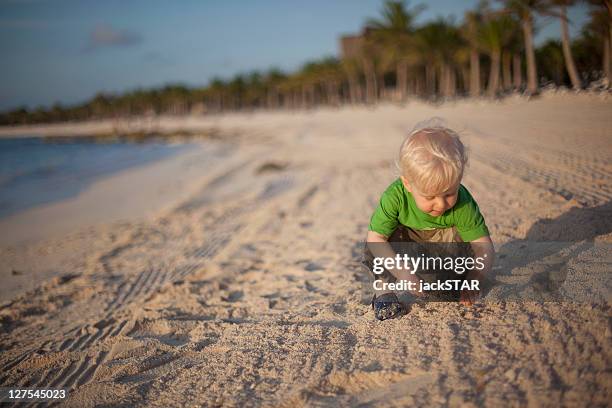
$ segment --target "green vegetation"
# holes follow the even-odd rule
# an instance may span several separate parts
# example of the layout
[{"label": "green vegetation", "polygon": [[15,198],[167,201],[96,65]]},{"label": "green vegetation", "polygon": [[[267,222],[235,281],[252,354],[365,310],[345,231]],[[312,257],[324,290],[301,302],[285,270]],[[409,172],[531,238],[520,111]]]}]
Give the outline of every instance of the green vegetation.
[{"label": "green vegetation", "polygon": [[[23,108],[0,114],[0,125],[57,122],[142,116],[204,114],[263,109],[287,109],[310,108],[322,105],[337,106],[348,103],[375,103],[379,101],[403,101],[409,96],[429,99],[448,98],[467,95],[481,97],[483,90],[489,98],[516,91],[537,94],[542,83],[552,83],[579,89],[597,80],[601,87],[608,87],[612,76],[612,0],[582,0],[590,5],[590,19],[578,37],[571,39],[568,32],[567,9],[575,4],[576,0],[498,0],[498,8],[493,9],[488,1],[482,0],[477,8],[466,13],[462,24],[457,24],[451,19],[439,19],[417,27],[413,22],[424,6],[409,7],[402,1],[386,0],[379,18],[369,19],[360,35],[342,38],[343,50],[340,58],[329,57],[306,63],[297,72],[285,73],[278,70],[240,74],[227,80],[216,78],[205,87],[193,88],[177,85],[151,90],[137,90],[119,95],[99,94],[85,104],[67,107],[57,104],[49,109],[28,110]],[[535,16],[557,17],[561,25],[560,41],[551,40],[536,49],[533,44]]]}]

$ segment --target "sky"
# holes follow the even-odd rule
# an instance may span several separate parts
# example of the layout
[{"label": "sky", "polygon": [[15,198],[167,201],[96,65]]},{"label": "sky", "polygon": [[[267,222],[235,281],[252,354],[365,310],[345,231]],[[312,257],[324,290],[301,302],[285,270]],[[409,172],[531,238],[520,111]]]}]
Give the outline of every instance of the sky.
[{"label": "sky", "polygon": [[[0,112],[22,106],[31,108],[59,103],[69,105],[85,102],[99,92],[114,93],[178,83],[190,86],[204,86],[214,77],[229,78],[238,73],[277,68],[291,72],[309,60],[338,55],[340,35],[359,33],[367,19],[379,16],[383,1],[379,0],[192,0],[102,0],[0,0]],[[465,10],[474,8],[478,0],[442,0],[412,1],[408,5],[425,4],[426,8],[418,17],[416,23],[453,15],[459,22]],[[538,21],[537,45],[549,38],[559,38],[559,22],[549,18]],[[571,35],[576,35],[587,19],[588,9],[583,5],[570,9]]]}]

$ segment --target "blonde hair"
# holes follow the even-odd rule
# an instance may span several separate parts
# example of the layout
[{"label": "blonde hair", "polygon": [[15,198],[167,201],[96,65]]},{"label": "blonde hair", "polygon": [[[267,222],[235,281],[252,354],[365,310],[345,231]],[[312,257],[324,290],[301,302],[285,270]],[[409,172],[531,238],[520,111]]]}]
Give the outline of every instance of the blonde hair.
[{"label": "blonde hair", "polygon": [[461,181],[467,160],[466,150],[457,133],[445,127],[437,126],[423,128],[413,131],[403,142],[400,149],[398,167],[402,176],[420,192],[426,194],[437,195],[447,190]]}]

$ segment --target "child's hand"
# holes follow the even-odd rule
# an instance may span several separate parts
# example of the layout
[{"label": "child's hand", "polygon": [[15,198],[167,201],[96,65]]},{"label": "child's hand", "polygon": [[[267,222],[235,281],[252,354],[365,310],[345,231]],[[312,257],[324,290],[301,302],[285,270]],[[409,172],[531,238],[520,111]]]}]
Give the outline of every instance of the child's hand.
[{"label": "child's hand", "polygon": [[470,306],[477,302],[479,298],[480,294],[480,291],[474,291],[462,290],[460,296],[460,303],[465,306]]},{"label": "child's hand", "polygon": [[469,271],[468,278],[470,280],[477,280],[479,283],[478,288],[480,289],[471,291],[467,290],[461,291],[460,298],[460,303],[466,306],[470,306],[478,301],[480,297],[481,293],[480,288],[484,281],[484,275],[480,272],[476,270]]}]

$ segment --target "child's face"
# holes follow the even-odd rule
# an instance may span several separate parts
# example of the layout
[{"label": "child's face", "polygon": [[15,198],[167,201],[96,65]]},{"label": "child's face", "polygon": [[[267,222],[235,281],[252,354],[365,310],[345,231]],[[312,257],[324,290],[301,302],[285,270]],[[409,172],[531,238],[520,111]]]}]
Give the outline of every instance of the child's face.
[{"label": "child's face", "polygon": [[403,177],[401,177],[403,183],[406,188],[412,194],[418,208],[422,211],[432,216],[440,216],[455,205],[457,201],[458,195],[459,184],[457,184],[445,191],[436,195],[429,195],[420,192]]}]

